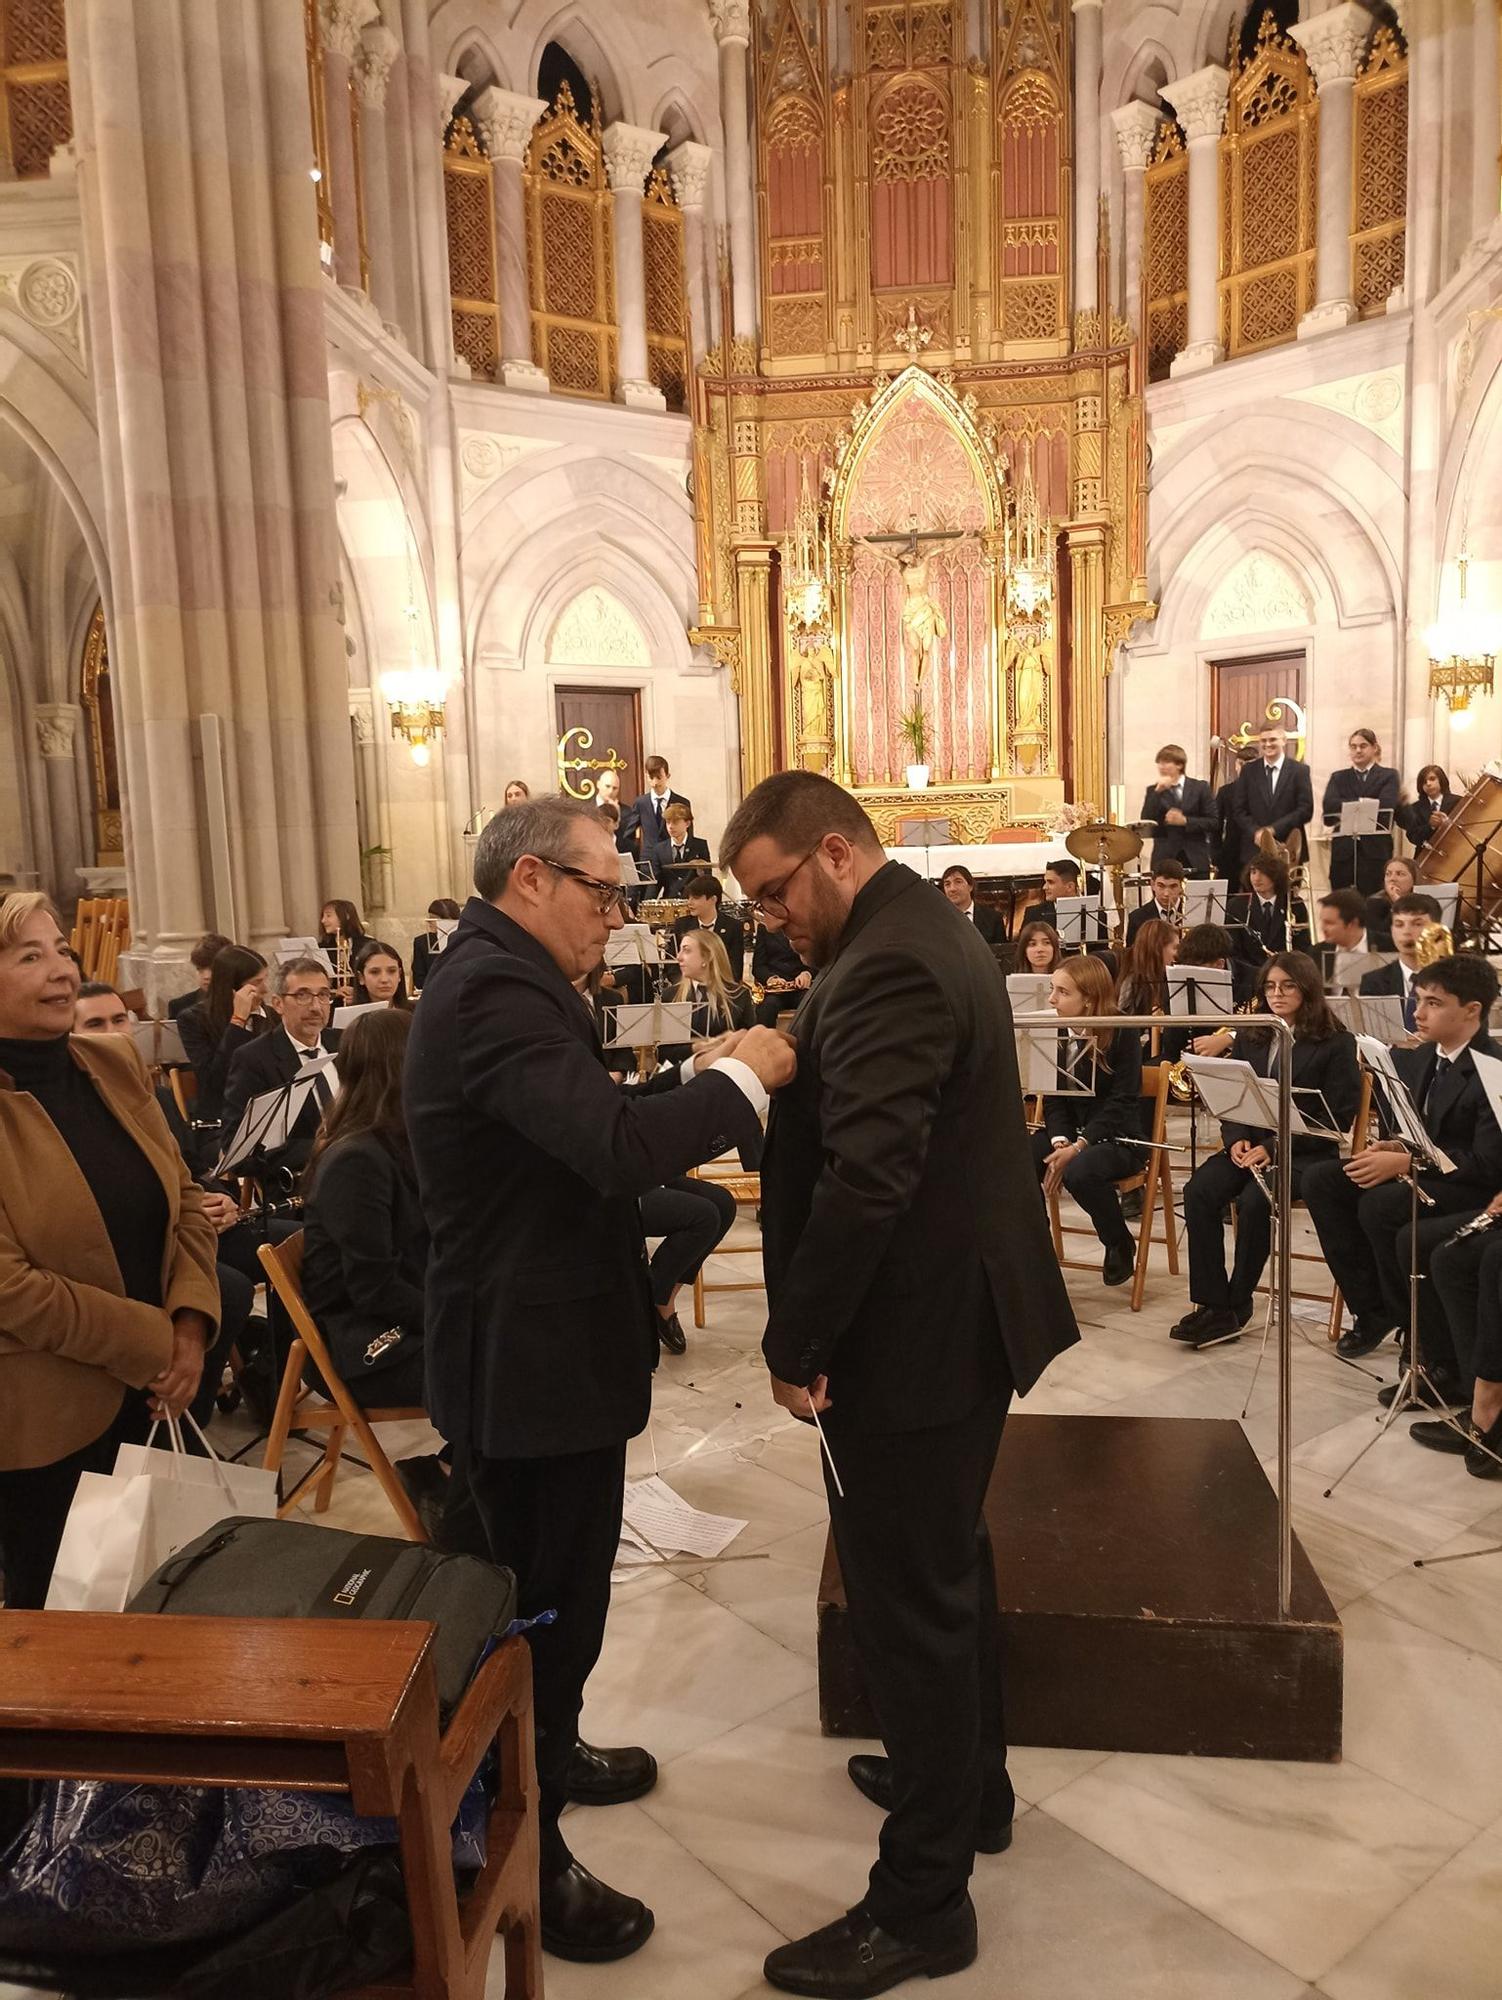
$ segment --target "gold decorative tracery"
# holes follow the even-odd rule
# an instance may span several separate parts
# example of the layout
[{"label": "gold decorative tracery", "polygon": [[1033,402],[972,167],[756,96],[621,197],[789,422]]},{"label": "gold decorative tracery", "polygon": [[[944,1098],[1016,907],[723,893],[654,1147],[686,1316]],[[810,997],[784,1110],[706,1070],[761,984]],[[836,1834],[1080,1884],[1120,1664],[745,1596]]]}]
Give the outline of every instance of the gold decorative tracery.
[{"label": "gold decorative tracery", "polygon": [[1408,120],[1408,58],[1400,34],[1385,25],[1374,32],[1354,90],[1354,162],[1351,237],[1353,295],[1364,317],[1384,312],[1390,292],[1403,285],[1406,248]]},{"label": "gold decorative tracery", "polygon": [[64,0],[4,0],[0,7],[0,152],[14,179],[46,178],[53,151],[72,137],[72,126],[64,20]]},{"label": "gold decorative tracery", "polygon": [[649,177],[642,210],[649,380],[664,394],[669,408],[678,412],[686,408],[688,369],[687,315],[683,216],[666,170],[658,166]]},{"label": "gold decorative tracery", "polygon": [[1223,194],[1222,325],[1227,351],[1236,356],[1294,339],[1300,319],[1313,303],[1317,205],[1317,107],[1306,57],[1268,11],[1263,15],[1254,52],[1233,74],[1221,150]]},{"label": "gold decorative tracery", "polygon": [[1182,130],[1171,116],[1160,125],[1145,176],[1145,212],[1143,254],[1143,318],[1146,374],[1149,381],[1165,380],[1175,357],[1188,342],[1188,159]]},{"label": "gold decorative tracery", "polygon": [[610,202],[597,111],[588,125],[578,117],[572,93],[565,81],[550,112],[536,126],[529,146],[525,176],[534,360],[546,370],[554,391],[608,400],[614,386],[616,355]]},{"label": "gold decorative tracery", "polygon": [[948,124],[948,108],[940,92],[923,77],[906,77],[890,87],[875,103],[872,113],[872,174],[874,181],[921,180],[948,174],[951,160]]},{"label": "gold decorative tracery", "polygon": [[829,259],[825,153],[825,111],[814,52],[796,0],[781,0],[757,76],[761,139],[758,156],[758,206],[760,210],[765,339],[768,352],[778,356],[820,355],[826,346]]},{"label": "gold decorative tracery", "polygon": [[467,116],[453,118],[446,138],[443,165],[454,349],[477,377],[493,381],[500,361],[500,332],[497,281],[497,262],[491,165]]}]

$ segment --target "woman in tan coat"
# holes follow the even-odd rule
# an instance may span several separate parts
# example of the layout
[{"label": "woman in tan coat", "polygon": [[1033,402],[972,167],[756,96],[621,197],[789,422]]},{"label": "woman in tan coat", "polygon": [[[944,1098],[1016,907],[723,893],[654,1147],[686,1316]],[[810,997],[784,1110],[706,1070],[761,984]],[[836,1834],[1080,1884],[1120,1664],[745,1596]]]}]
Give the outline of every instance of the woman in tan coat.
[{"label": "woman in tan coat", "polygon": [[41,1606],[77,1481],[83,1470],[109,1470],[119,1441],[144,1437],[150,1416],[179,1415],[195,1392],[218,1314],[214,1229],[159,1109],[140,1058],[126,1038],[70,1037],[79,976],[51,905],[39,894],[14,894],[0,901],[0,1572],[9,1609]]}]

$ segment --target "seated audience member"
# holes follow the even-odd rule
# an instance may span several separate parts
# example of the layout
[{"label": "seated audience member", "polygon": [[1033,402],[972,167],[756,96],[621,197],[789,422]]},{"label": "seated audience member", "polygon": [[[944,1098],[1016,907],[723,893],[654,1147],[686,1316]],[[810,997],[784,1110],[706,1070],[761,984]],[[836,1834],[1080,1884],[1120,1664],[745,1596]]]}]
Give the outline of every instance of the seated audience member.
[{"label": "seated audience member", "polygon": [[1420,1421],[1410,1428],[1409,1437],[1427,1448],[1464,1455],[1465,1470],[1478,1478],[1502,1478],[1502,1196],[1500,1192],[1487,1204],[1486,1215],[1499,1218],[1485,1232],[1446,1241],[1433,1251],[1430,1263],[1431,1279],[1439,1298],[1456,1356],[1458,1384],[1470,1396],[1461,1434],[1442,1421]]},{"label": "seated audience member", "polygon": [[355,1004],[378,1003],[410,1012],[411,1003],[407,993],[405,971],[400,955],[395,948],[373,939],[362,950],[355,961]]},{"label": "seated audience member", "polygon": [[1177,931],[1182,928],[1184,917],[1184,883],[1187,873],[1183,863],[1175,861],[1154,862],[1151,886],[1153,896],[1128,916],[1125,941],[1129,948],[1144,925],[1155,920],[1167,923]]},{"label": "seated audience member", "polygon": [[1281,858],[1257,852],[1244,868],[1242,891],[1227,900],[1227,922],[1236,944],[1237,955],[1257,968],[1270,953],[1289,950],[1312,950],[1307,908],[1301,900],[1292,897],[1288,867]]},{"label": "seated audience member", "polygon": [[[1184,1186],[1184,1212],[1188,1237],[1192,1309],[1171,1330],[1171,1337],[1200,1349],[1235,1341],[1252,1315],[1254,1292],[1267,1263],[1271,1240],[1271,1210],[1258,1170],[1271,1188],[1277,1164],[1277,1134],[1226,1122],[1220,1130],[1225,1150],[1203,1160]],[[1354,1037],[1337,1022],[1326,1001],[1317,966],[1303,953],[1277,954],[1265,962],[1258,982],[1257,1007],[1293,1026],[1292,1079],[1295,1106],[1312,1124],[1344,1132],[1354,1122],[1360,1098],[1360,1073]],[[1267,1077],[1284,1045],[1276,1031],[1249,1023],[1235,1034],[1228,1054]],[[1339,1142],[1307,1134],[1292,1137],[1291,1190],[1297,1199],[1306,1172],[1315,1161],[1338,1161]],[[1224,1232],[1232,1208],[1238,1217],[1233,1268],[1227,1276]]]},{"label": "seated audience member", "polygon": [[1171,861],[1180,864],[1185,874],[1203,878],[1210,874],[1211,844],[1217,824],[1214,800],[1207,781],[1186,777],[1187,753],[1177,744],[1165,744],[1156,755],[1157,779],[1146,791],[1141,818],[1155,825],[1151,865],[1156,877],[1162,864]]},{"label": "seated audience member", "polygon": [[1045,900],[1031,907],[1029,914],[1030,920],[1046,922],[1057,931],[1059,927],[1057,905],[1060,898],[1077,898],[1084,893],[1080,863],[1070,858],[1062,858],[1047,864],[1044,873]]},{"label": "seated audience member", "polygon": [[1446,771],[1435,763],[1421,767],[1416,780],[1417,799],[1399,810],[1398,819],[1414,848],[1416,859],[1444,830],[1445,824],[1461,802],[1460,795],[1453,792]]},{"label": "seated audience member", "polygon": [[[272,972],[269,1004],[280,1026],[239,1048],[232,1059],[224,1092],[222,1130],[226,1144],[233,1136],[249,1100],[292,1084],[306,1065],[340,1046],[340,1034],[329,1027],[334,993],[327,974],[318,960],[302,957],[279,963]],[[307,1163],[323,1112],[335,1095],[330,1077],[320,1072],[285,1146],[266,1154],[261,1164],[267,1169],[297,1175]]]},{"label": "seated audience member", "polygon": [[[1348,741],[1349,765],[1332,772],[1324,788],[1320,815],[1331,833],[1329,879],[1332,890],[1354,885],[1365,898],[1374,895],[1393,850],[1393,825],[1399,802],[1400,783],[1398,770],[1380,765],[1380,745],[1374,731],[1364,726],[1353,731]],[[1369,799],[1376,802],[1379,815],[1379,831],[1359,837],[1339,834],[1336,830],[1343,805]]]},{"label": "seated audience member", "polygon": [[[1432,1204],[1420,1210],[1419,1262],[1457,1226],[1457,1217],[1478,1212],[1502,1183],[1502,1138],[1472,1054],[1498,1055],[1485,1026],[1498,992],[1497,976],[1483,957],[1464,951],[1415,973],[1417,1048],[1394,1050],[1394,1063],[1416,1102],[1431,1140],[1454,1162],[1454,1173],[1420,1170],[1419,1185]],[[1303,1194],[1324,1255],[1356,1323],[1338,1342],[1338,1352],[1350,1358],[1368,1354],[1408,1320],[1410,1237],[1410,1153],[1397,1139],[1383,1139],[1346,1162],[1320,1161],[1306,1172]],[[1449,1345],[1442,1318],[1430,1298],[1432,1284],[1421,1284],[1419,1339],[1426,1354],[1441,1358]]]},{"label": "seated audience member", "polygon": [[655,874],[664,894],[674,898],[681,895],[687,882],[710,866],[712,857],[706,840],[692,833],[689,807],[681,801],[667,805],[664,815],[666,831],[663,839],[644,846],[642,869]]},{"label": "seated audience member", "polygon": [[641,1196],[640,1205],[644,1234],[662,1238],[650,1259],[649,1274],[660,1345],[665,1352],[678,1356],[686,1352],[686,1335],[674,1307],[677,1295],[684,1283],[692,1283],[704,1262],[732,1226],[737,1211],[734,1197],[723,1185],[685,1175]]},{"label": "seated audience member", "polygon": [[1391,937],[1391,917],[1394,904],[1401,898],[1411,895],[1416,891],[1416,877],[1412,862],[1403,857],[1393,857],[1384,864],[1382,890],[1366,899],[1365,926],[1374,950],[1385,951],[1393,948]]},{"label": "seated audience member", "polygon": [[217,933],[206,933],[190,950],[190,964],[196,976],[195,985],[187,991],[174,997],[168,1004],[168,1018],[175,1021],[189,1008],[202,1000],[208,992],[213,962],[218,952],[233,942]]},{"label": "seated audience member", "polygon": [[1365,928],[1366,898],[1353,886],[1329,892],[1318,900],[1321,943],[1314,953],[1329,991],[1353,991],[1366,970],[1373,969],[1364,963],[1377,954]]},{"label": "seated audience member", "polygon": [[1016,941],[1015,970],[1020,973],[1052,973],[1063,960],[1056,929],[1044,920],[1034,919],[1024,924]]},{"label": "seated audience member", "polygon": [[239,945],[227,945],[216,955],[205,999],[179,1017],[178,1025],[184,1048],[193,1069],[197,1087],[194,1111],[200,1123],[215,1124],[221,1120],[226,1082],[234,1057],[273,1024],[265,1006],[267,966],[260,954]]},{"label": "seated audience member", "polygon": [[812,979],[812,974],[782,931],[763,924],[757,928],[752,952],[751,981],[763,989],[763,998],[756,1004],[756,1021],[759,1025],[776,1026],[783,1012],[795,1010]]},{"label": "seated audience member", "polygon": [[157,1106],[143,1064],[121,1036],[72,1036],[79,979],[53,906],[40,894],[22,891],[0,899],[0,1158],[4,1164],[0,1232],[0,1567],[7,1609],[42,1607],[68,1512],[82,1472],[111,1470],[119,1443],[144,1441],[152,1417],[180,1417],[197,1392],[219,1315],[213,1226]]},{"label": "seated audience member", "polygon": [[1181,935],[1174,925],[1157,918],[1150,918],[1139,926],[1125,956],[1118,986],[1119,1012],[1138,1014],[1166,1014],[1168,1005],[1166,972],[1168,967],[1177,961]]},{"label": "seated audience member", "polygon": [[413,939],[411,954],[412,982],[414,991],[420,992],[433,962],[439,955],[438,942],[439,935],[437,919],[456,923],[460,916],[460,904],[451,898],[438,898],[429,903],[425,930]]},{"label": "seated audience member", "polygon": [[1089,1019],[1118,1011],[1110,975],[1097,959],[1083,955],[1065,959],[1052,975],[1051,998],[1064,1030],[1069,1070],[1092,1087],[1086,1095],[1051,1095],[1044,1099],[1044,1127],[1033,1135],[1034,1159],[1045,1194],[1061,1186],[1087,1214],[1105,1251],[1101,1275],[1108,1286],[1125,1283],[1133,1274],[1134,1246],[1114,1183],[1141,1172],[1147,1154],[1127,1141],[1146,1136],[1145,1104],[1141,1096],[1142,1057],[1140,1039],[1133,1029],[1095,1030]]},{"label": "seated audience member", "polygon": [[[1237,978],[1245,969],[1235,960],[1233,941],[1228,931],[1218,924],[1195,925],[1182,934],[1175,963],[1183,967],[1230,970],[1233,978],[1232,1005],[1251,997],[1255,981],[1249,981],[1245,995],[1237,990]],[[1229,1050],[1233,1034],[1231,1029],[1196,1030],[1187,1016],[1162,1029],[1159,1046],[1161,1059],[1171,1062],[1179,1060],[1186,1052],[1210,1056],[1223,1056]]]},{"label": "seated audience member", "polygon": [[1420,969],[1417,953],[1419,941],[1427,927],[1439,921],[1439,905],[1433,898],[1419,893],[1400,897],[1393,903],[1389,916],[1392,944],[1398,955],[1395,961],[1366,973],[1360,978],[1358,992],[1362,995],[1400,997],[1404,1002],[1404,1021],[1411,1034],[1414,1030],[1417,997],[1413,989],[1414,974]]},{"label": "seated audience member", "polygon": [[985,943],[995,945],[1004,941],[1005,930],[998,912],[974,900],[974,875],[964,865],[954,864],[945,870],[941,879],[942,891],[953,907],[971,922]]},{"label": "seated audience member", "polygon": [[674,999],[691,1002],[694,1010],[694,1040],[710,1039],[730,1031],[755,1026],[755,1003],[748,987],[732,979],[728,957],[723,943],[713,931],[698,930],[688,933],[680,940],[678,952],[680,979]]},{"label": "seated audience member", "polygon": [[503,795],[503,809],[530,800],[531,796],[530,789],[526,782],[519,779],[513,779],[506,784]]},{"label": "seated audience member", "polygon": [[700,930],[712,932],[724,946],[732,979],[739,983],[744,975],[745,939],[744,927],[740,921],[725,914],[722,909],[722,884],[712,873],[704,872],[689,879],[684,892],[689,905],[689,913],[675,920],[674,937],[680,944],[684,937]]}]

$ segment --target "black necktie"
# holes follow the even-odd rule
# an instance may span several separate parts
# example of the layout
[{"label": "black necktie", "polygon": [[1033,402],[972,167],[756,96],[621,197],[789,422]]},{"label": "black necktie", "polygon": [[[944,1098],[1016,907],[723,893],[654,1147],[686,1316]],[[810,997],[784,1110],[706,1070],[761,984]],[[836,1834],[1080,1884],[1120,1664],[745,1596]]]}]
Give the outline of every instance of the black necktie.
[{"label": "black necktie", "polygon": [[674,849],[674,861],[682,863],[684,857],[684,849],[682,844],[675,844]]},{"label": "black necktie", "polygon": [[[326,1070],[320,1071],[313,1077],[313,1093],[317,1100],[321,1111],[326,1109],[332,1101],[332,1090]],[[321,1047],[303,1052],[302,1063],[304,1067],[320,1058],[324,1052]]]},{"label": "black necktie", "polygon": [[1427,1116],[1430,1106],[1435,1102],[1442,1084],[1442,1079],[1450,1068],[1451,1058],[1439,1052],[1419,1106],[1420,1111]]}]

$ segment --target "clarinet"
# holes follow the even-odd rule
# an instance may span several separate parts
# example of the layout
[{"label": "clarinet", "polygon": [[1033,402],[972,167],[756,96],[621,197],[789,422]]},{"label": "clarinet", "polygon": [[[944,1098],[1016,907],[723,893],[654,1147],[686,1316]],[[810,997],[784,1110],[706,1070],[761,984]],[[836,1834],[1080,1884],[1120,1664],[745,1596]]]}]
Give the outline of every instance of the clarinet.
[{"label": "clarinet", "polygon": [[1502,1221],[1502,1216],[1494,1212],[1484,1211],[1447,1237],[1441,1247],[1447,1247],[1476,1235],[1485,1233]]}]

